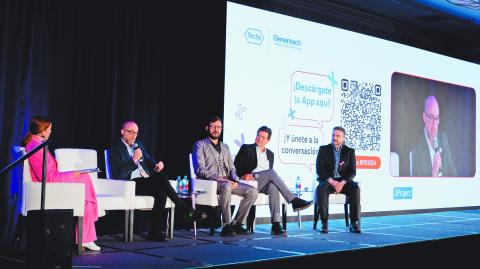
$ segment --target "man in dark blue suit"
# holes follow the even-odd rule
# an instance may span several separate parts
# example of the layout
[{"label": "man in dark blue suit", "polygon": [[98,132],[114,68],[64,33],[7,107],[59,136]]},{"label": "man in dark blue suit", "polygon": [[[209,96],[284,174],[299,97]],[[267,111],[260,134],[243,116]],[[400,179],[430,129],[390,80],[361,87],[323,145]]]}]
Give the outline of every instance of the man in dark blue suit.
[{"label": "man in dark blue suit", "polygon": [[185,216],[188,220],[195,221],[206,217],[205,213],[191,208],[184,203],[179,197],[165,176],[160,173],[164,167],[163,162],[155,160],[147,151],[142,142],[136,140],[139,128],[135,122],[131,121],[127,121],[122,125],[121,134],[121,138],[110,147],[109,161],[113,178],[123,180],[132,180],[136,182],[136,194],[143,195],[149,195],[155,198],[148,235],[148,240],[161,241],[165,241],[167,236],[162,232],[157,232],[157,227],[159,223],[164,223],[167,221],[162,218],[162,213],[165,207],[167,197],[171,199],[177,207],[182,209],[187,212]]},{"label": "man in dark blue suit", "polygon": [[341,193],[346,195],[350,202],[350,220],[351,222],[350,231],[356,233],[361,233],[359,225],[360,213],[360,190],[358,184],[353,181],[356,174],[356,167],[355,150],[349,147],[344,144],[345,138],[345,129],[338,126],[333,128],[332,139],[332,143],[321,146],[317,157],[316,168],[319,184],[315,193],[320,215],[322,226],[321,233],[328,233],[328,219],[329,195],[332,193]]}]

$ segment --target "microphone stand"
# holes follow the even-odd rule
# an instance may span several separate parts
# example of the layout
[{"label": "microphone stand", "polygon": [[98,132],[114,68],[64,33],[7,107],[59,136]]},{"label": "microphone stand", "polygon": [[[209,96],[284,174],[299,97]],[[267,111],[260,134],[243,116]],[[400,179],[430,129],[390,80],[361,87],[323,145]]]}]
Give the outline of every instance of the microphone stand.
[{"label": "microphone stand", "polygon": [[0,171],[0,175],[6,173],[12,169],[19,163],[30,157],[32,155],[44,147],[43,158],[42,177],[41,198],[41,211],[44,212],[45,208],[45,202],[46,180],[46,169],[47,165],[46,154],[48,150],[48,146],[49,142],[50,141],[46,140],[36,147],[10,164],[5,167]]},{"label": "microphone stand", "polygon": [[[47,154],[49,141],[47,140],[36,147],[29,152],[22,156],[5,167],[0,171],[0,175],[5,174],[12,169],[18,164],[28,158],[35,153],[44,147],[43,158],[42,174],[41,199],[41,223],[40,223],[42,230],[44,230],[45,224],[45,207],[46,185],[46,172],[47,162],[46,158]],[[10,221],[13,222],[12,218]]]},{"label": "microphone stand", "polygon": [[45,144],[44,150],[43,153],[43,158],[42,177],[41,198],[41,208],[42,216],[46,215],[45,214],[45,202],[46,184],[46,176],[47,158],[48,144]]}]

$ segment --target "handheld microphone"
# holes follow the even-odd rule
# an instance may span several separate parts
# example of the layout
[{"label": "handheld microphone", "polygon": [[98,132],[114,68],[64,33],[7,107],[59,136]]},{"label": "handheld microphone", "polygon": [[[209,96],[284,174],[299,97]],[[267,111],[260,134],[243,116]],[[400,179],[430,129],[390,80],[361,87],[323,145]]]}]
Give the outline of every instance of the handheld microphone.
[{"label": "handheld microphone", "polygon": [[439,138],[435,137],[434,142],[434,149],[435,153],[440,152],[438,153],[442,153],[442,149],[443,148],[439,147],[438,143],[438,139]]},{"label": "handheld microphone", "polygon": [[[135,142],[132,146],[132,150],[134,151],[139,148],[139,147],[138,143]],[[142,162],[143,160],[143,154],[142,157],[137,161]]]}]

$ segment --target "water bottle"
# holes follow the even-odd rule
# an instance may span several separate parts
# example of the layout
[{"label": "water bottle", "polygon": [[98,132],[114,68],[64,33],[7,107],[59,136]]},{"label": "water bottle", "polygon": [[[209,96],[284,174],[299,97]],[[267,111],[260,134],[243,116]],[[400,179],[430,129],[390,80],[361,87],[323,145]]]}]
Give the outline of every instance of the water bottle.
[{"label": "water bottle", "polygon": [[180,180],[181,190],[180,188],[180,193],[183,193],[185,190],[185,181],[182,177]]},{"label": "water bottle", "polygon": [[185,175],[183,179],[184,183],[183,186],[184,184],[184,192],[188,193],[189,191],[189,180],[187,176]]},{"label": "water bottle", "polygon": [[182,180],[180,176],[178,176],[176,180],[177,190],[178,193],[182,192],[182,186],[183,188],[182,184]]},{"label": "water bottle", "polygon": [[297,176],[296,181],[296,191],[299,192],[301,191],[301,181],[299,176]]}]

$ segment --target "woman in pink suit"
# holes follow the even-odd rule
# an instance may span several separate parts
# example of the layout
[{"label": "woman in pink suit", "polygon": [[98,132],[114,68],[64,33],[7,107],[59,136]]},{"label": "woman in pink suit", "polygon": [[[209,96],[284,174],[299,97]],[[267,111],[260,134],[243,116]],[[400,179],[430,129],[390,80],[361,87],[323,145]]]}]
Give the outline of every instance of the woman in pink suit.
[{"label": "woman in pink suit", "polygon": [[[46,170],[47,178],[47,182],[60,182],[81,183],[85,183],[85,203],[83,225],[82,246],[93,251],[99,251],[100,247],[95,244],[96,237],[95,222],[98,218],[98,211],[96,195],[90,176],[86,173],[72,172],[59,172],[57,168],[57,160],[47,151],[47,166]],[[52,122],[46,117],[36,116],[31,120],[29,128],[30,130],[22,141],[22,145],[25,146],[27,153],[44,141],[48,140],[52,131]],[[31,175],[34,182],[42,182],[43,153],[43,149],[38,151],[28,158],[29,162]]]}]

